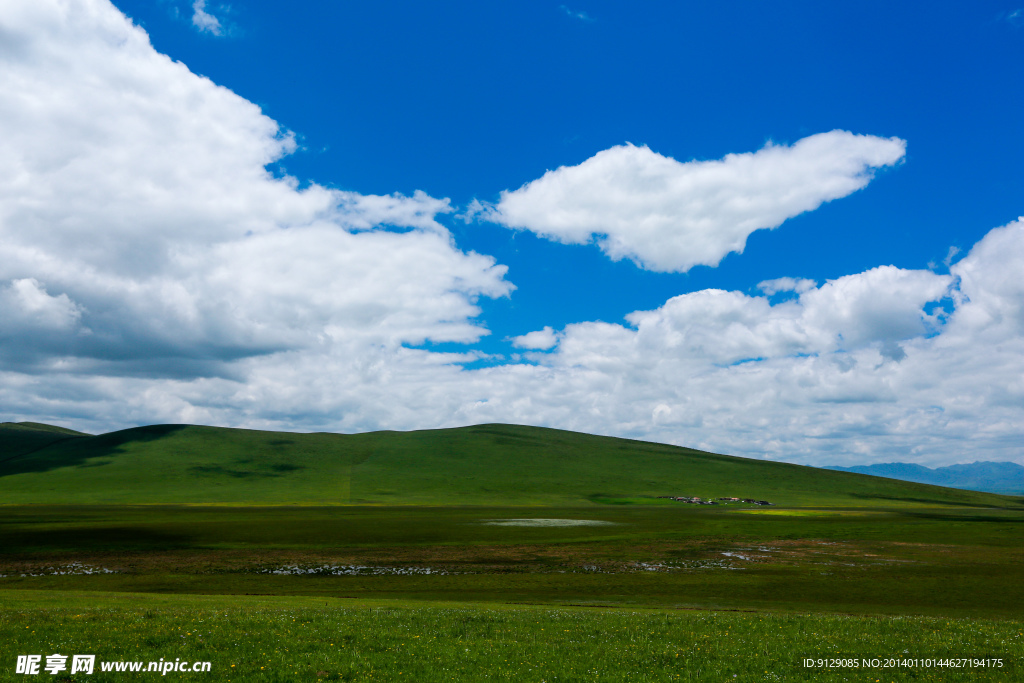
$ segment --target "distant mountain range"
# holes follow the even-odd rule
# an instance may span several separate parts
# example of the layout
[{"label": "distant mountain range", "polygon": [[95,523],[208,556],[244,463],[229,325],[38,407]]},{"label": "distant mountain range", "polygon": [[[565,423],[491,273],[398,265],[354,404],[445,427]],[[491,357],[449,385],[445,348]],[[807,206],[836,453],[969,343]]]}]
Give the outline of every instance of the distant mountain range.
[{"label": "distant mountain range", "polygon": [[826,466],[824,469],[859,473],[913,482],[977,491],[1005,494],[1024,494],[1024,466],[1009,462],[976,462],[969,464],[961,464],[931,469],[917,464],[903,463],[890,463],[848,467]]}]

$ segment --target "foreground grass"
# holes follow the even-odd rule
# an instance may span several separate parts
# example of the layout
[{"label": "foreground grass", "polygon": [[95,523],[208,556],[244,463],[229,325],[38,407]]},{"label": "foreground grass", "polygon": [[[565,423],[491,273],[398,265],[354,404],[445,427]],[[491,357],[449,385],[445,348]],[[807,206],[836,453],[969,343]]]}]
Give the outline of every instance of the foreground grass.
[{"label": "foreground grass", "polygon": [[[163,596],[132,594],[84,594],[31,591],[0,591],[0,637],[4,644],[0,680],[25,679],[13,673],[17,654],[96,654],[98,661],[178,659],[213,662],[210,674],[170,673],[169,678],[270,682],[330,680],[365,681],[683,681],[943,681],[1020,680],[1024,640],[1024,622],[916,617],[872,617],[571,608],[446,603],[427,607],[398,602],[277,597]],[[953,669],[944,667],[807,669],[803,658],[888,659],[984,657],[1003,659],[1002,669]],[[154,674],[102,673],[98,666],[95,674],[57,680],[117,681],[144,678]]]}]

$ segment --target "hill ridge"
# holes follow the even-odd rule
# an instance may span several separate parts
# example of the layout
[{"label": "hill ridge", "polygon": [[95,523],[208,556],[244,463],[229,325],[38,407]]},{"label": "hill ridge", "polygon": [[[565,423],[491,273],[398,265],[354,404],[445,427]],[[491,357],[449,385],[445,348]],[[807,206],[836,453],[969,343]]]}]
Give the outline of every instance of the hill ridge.
[{"label": "hill ridge", "polygon": [[[387,431],[352,434],[278,432],[193,425],[147,425],[99,435],[70,436],[29,427],[0,425],[0,495],[2,503],[166,504],[477,505],[539,505],[672,504],[659,496],[746,497],[787,505],[838,505],[864,507],[911,505],[1008,506],[1020,503],[1000,496],[791,464],[745,458],[620,437],[606,437],[544,427],[490,423],[479,425],[404,432]],[[26,434],[39,440],[29,449]]]}]

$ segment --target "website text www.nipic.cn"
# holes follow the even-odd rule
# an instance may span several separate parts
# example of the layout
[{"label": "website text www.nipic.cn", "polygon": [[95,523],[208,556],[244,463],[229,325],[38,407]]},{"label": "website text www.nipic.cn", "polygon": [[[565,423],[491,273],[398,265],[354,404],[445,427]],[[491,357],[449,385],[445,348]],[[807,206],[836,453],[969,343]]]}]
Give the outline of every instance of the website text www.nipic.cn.
[{"label": "website text www.nipic.cn", "polygon": [[211,672],[211,663],[207,661],[169,660],[161,659],[157,661],[122,661],[114,660],[97,662],[97,655],[63,655],[56,653],[51,655],[18,655],[15,670],[15,674],[38,675],[44,673],[55,675],[61,672],[91,674],[97,669],[103,672],[145,672],[166,675],[171,672],[192,673]]}]

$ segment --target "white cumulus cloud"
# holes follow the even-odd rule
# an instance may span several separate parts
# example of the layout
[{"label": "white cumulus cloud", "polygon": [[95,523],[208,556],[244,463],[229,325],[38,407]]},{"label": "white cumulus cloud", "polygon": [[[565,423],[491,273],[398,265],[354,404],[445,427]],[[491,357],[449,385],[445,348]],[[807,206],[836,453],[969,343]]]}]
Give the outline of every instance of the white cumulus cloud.
[{"label": "white cumulus cloud", "polygon": [[[253,104],[153,50],[146,35],[105,0],[11,0],[0,20],[0,419],[46,421],[98,432],[145,423],[184,422],[290,430],[418,429],[488,422],[526,423],[695,446],[720,452],[825,465],[902,460],[934,465],[979,460],[1024,460],[1024,221],[994,228],[944,274],[883,265],[819,284],[790,274],[760,283],[761,296],[715,289],[684,293],[616,323],[583,321],[513,337],[530,361],[468,366],[480,351],[441,352],[421,342],[473,342],[488,332],[479,318],[479,298],[508,296],[514,289],[493,257],[460,250],[437,217],[453,211],[448,200],[417,192],[372,196],[274,177],[266,166],[295,149],[292,137]],[[835,132],[714,162],[679,163],[639,148],[616,148],[577,167],[553,172],[489,209],[500,216],[523,201],[520,215],[553,221],[552,236],[584,242],[594,235],[644,263],[665,252],[664,269],[720,258],[755,230],[862,187],[873,169],[898,161],[903,142]],[[629,232],[632,219],[646,217],[646,232]],[[543,206],[577,211],[543,217]],[[692,237],[675,251],[677,228]],[[608,164],[620,154],[636,164]],[[594,189],[579,178],[593,173]]]},{"label": "white cumulus cloud", "polygon": [[791,146],[769,144],[755,153],[729,154],[720,160],[680,162],[644,148],[626,144],[605,150],[576,166],[556,169],[514,191],[504,191],[494,206],[477,205],[479,217],[513,228],[525,229],[566,244],[582,244],[594,241],[614,260],[629,258],[648,270],[684,272],[697,265],[715,266],[730,252],[743,252],[748,236],[756,230],[776,228],[787,219],[815,208],[825,202],[849,195],[868,184],[875,169],[896,164],[904,155],[906,142],[897,138],[883,138],[835,130],[801,139]]},{"label": "white cumulus cloud", "polygon": [[[773,305],[767,297],[709,289],[672,298],[656,310],[633,312],[623,324],[584,322],[565,326],[553,352],[532,356],[536,366],[491,368],[475,376],[491,384],[487,401],[464,401],[463,410],[476,421],[536,422],[585,431],[615,434],[701,447],[713,451],[818,464],[906,461],[935,465],[982,460],[1024,460],[1024,284],[1024,221],[991,230],[948,275],[883,266],[807,289],[796,298]],[[930,305],[946,302],[953,308],[941,316]]]},{"label": "white cumulus cloud", "polygon": [[549,349],[555,346],[558,341],[557,336],[554,331],[550,326],[546,326],[541,330],[537,330],[511,339],[515,347],[521,348],[543,350]]},{"label": "white cumulus cloud", "polygon": [[55,297],[48,294],[34,278],[25,278],[12,281],[0,289],[0,308],[5,314],[0,321],[0,329],[9,335],[14,333],[17,326],[26,324],[32,327],[57,330],[65,330],[75,326],[81,317],[82,310],[64,294]]},{"label": "white cumulus cloud", "polygon": [[[87,373],[191,376],[234,372],[224,364],[245,357],[318,346],[337,339],[387,347],[427,341],[474,341],[487,332],[478,321],[477,296],[504,296],[512,289],[491,257],[460,252],[435,216],[452,211],[448,201],[420,193],[377,196],[331,190],[315,184],[300,190],[294,178],[275,178],[265,167],[295,149],[293,137],[251,103],[154,50],[145,34],[105,0],[18,0],[4,9],[4,36],[18,48],[0,52],[0,213],[0,318],[5,319],[2,361]],[[61,345],[39,344],[34,330],[41,325],[68,332]]]}]

